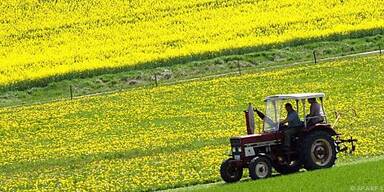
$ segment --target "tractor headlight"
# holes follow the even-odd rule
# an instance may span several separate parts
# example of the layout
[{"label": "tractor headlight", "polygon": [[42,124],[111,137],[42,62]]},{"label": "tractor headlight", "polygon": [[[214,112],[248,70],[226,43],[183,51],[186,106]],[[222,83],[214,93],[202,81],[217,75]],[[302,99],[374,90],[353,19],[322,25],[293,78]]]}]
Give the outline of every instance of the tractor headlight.
[{"label": "tractor headlight", "polygon": [[235,152],[241,153],[242,149],[241,151],[241,147],[232,147],[232,153],[237,153]]}]

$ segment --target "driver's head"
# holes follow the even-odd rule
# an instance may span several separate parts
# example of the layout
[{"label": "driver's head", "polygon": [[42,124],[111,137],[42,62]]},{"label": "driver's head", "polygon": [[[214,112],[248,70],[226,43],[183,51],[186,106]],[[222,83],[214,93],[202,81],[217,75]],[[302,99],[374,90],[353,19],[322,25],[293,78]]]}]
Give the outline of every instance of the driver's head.
[{"label": "driver's head", "polygon": [[285,109],[289,112],[289,111],[293,111],[293,108],[291,104],[290,103],[286,103],[285,105]]}]

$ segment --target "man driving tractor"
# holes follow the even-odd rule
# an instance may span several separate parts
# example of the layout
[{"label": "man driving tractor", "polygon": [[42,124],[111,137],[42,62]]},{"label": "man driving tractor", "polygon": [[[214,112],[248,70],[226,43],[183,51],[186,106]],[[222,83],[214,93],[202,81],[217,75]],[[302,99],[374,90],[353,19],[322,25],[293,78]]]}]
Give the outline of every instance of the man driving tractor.
[{"label": "man driving tractor", "polygon": [[[286,111],[287,109],[287,116],[285,120],[280,121],[281,129],[284,130],[285,135],[284,140],[284,145],[289,148],[290,147],[291,139],[293,136],[300,132],[301,127],[302,129],[303,123],[300,119],[299,116],[290,103],[286,103],[285,106]],[[289,125],[284,125],[287,123]]]},{"label": "man driving tractor", "polygon": [[[303,127],[303,123],[300,119],[298,114],[293,108],[292,104],[286,102],[285,107],[285,108],[287,112],[287,117],[279,122],[280,126],[279,125],[280,129],[284,131],[284,144],[288,149],[290,146],[291,142],[291,138],[295,135],[300,132],[301,128]],[[267,117],[261,112],[257,109],[255,109],[255,110],[260,118],[267,123],[272,124],[273,124],[273,121],[268,117]]]},{"label": "man driving tractor", "polygon": [[[286,148],[290,148],[292,137],[298,134],[304,126],[304,122],[300,120],[300,118],[298,114],[293,108],[292,104],[290,103],[286,103],[285,108],[287,112],[287,117],[279,122],[274,123],[272,119],[269,117],[265,115],[260,111],[256,109],[253,111],[257,112],[258,116],[266,123],[274,127],[278,124],[280,128],[280,130],[284,132],[284,143],[283,143]],[[310,106],[310,112],[305,118],[307,122],[307,125],[313,125],[324,121],[323,112],[321,108],[321,105],[317,102],[316,98],[309,98],[308,101],[311,105]]]}]

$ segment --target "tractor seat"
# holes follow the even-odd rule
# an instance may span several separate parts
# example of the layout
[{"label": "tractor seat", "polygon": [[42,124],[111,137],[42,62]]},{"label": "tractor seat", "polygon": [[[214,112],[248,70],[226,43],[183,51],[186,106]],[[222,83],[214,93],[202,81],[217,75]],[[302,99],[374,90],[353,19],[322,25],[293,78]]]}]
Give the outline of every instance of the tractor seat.
[{"label": "tractor seat", "polygon": [[323,123],[324,121],[324,117],[322,116],[316,116],[312,117],[307,117],[307,123],[308,121],[307,126],[309,126],[314,125],[319,123]]}]

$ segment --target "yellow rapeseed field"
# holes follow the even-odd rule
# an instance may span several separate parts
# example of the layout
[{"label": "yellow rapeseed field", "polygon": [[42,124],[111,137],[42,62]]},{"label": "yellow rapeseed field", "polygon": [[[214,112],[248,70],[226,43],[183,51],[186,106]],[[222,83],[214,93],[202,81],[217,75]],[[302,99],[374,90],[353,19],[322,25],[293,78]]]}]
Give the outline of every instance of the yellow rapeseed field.
[{"label": "yellow rapeseed field", "polygon": [[62,0],[0,0],[0,86],[61,75],[98,69],[126,67],[143,63],[185,57],[192,59],[203,53],[209,54],[227,50],[293,41],[299,39],[306,40],[338,33],[347,33],[353,31],[381,28],[384,26],[384,3],[379,0],[267,0],[260,1],[250,0],[164,0],[160,1],[144,0],[137,1],[109,0],[84,0],[80,1]]},{"label": "yellow rapeseed field", "polygon": [[[335,119],[333,114],[336,110],[342,114],[342,118],[336,129],[347,136],[353,135],[359,140],[355,156],[364,156],[381,155],[384,151],[384,131],[382,127],[384,80],[384,56],[375,56],[306,66],[300,66],[247,75],[150,88],[140,88],[121,93],[94,97],[86,97],[71,101],[56,102],[32,106],[0,109],[0,191],[34,190],[53,191],[61,190],[68,191],[138,191],[160,189],[216,181],[220,180],[219,169],[222,160],[226,159],[229,148],[229,137],[245,134],[244,111],[249,101],[263,111],[263,97],[279,93],[310,92],[326,92],[325,106],[331,122]],[[345,156],[340,159],[349,158]]]}]

